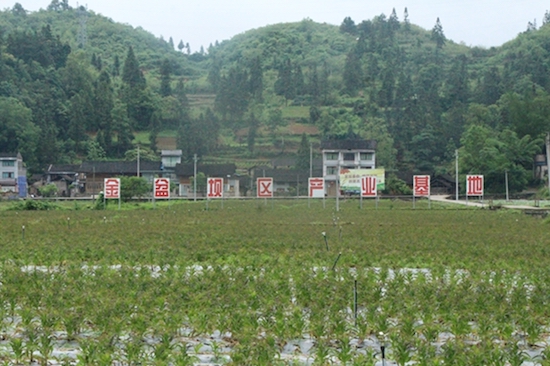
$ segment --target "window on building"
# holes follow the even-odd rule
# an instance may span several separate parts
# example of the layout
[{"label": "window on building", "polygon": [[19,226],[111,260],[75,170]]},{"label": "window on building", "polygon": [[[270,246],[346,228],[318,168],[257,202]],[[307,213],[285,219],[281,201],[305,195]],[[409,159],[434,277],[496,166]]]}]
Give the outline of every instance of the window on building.
[{"label": "window on building", "polygon": [[336,152],[326,152],[325,155],[325,160],[338,160],[339,154]]},{"label": "window on building", "polygon": [[6,179],[10,178],[14,178],[14,173],[12,172],[2,172],[2,178]]},{"label": "window on building", "polygon": [[346,161],[354,161],[355,159],[355,153],[344,153],[343,156],[343,160]]},{"label": "window on building", "polygon": [[171,168],[175,167],[175,165],[181,161],[181,159],[177,157],[163,157],[163,160],[162,158],[165,167],[171,167]]},{"label": "window on building", "polygon": [[336,175],[337,173],[337,167],[327,167],[326,170],[326,174],[329,175]]},{"label": "window on building", "polygon": [[360,160],[363,161],[372,161],[374,157],[374,154],[369,152],[370,153],[360,153]]},{"label": "window on building", "polygon": [[14,167],[15,165],[15,161],[13,160],[3,160],[2,162],[2,166],[5,167]]}]

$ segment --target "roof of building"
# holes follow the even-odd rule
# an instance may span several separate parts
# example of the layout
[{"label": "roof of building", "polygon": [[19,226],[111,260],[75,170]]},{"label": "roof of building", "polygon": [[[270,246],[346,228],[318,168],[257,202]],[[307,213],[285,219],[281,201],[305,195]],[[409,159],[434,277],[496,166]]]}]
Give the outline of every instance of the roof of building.
[{"label": "roof of building", "polygon": [[12,158],[14,159],[21,158],[21,157],[20,153],[8,152],[0,152],[0,158]]},{"label": "roof of building", "polygon": [[16,186],[17,184],[17,183],[16,179],[0,179],[0,186]]},{"label": "roof of building", "polygon": [[[80,166],[78,171],[84,173],[97,173],[102,174],[106,173],[111,174],[137,174],[137,161],[91,161],[89,162],[83,162]],[[150,161],[140,161],[140,172],[145,172],[149,171],[154,172],[160,172],[161,162],[157,161],[154,162]]]},{"label": "roof of building", "polygon": [[375,150],[378,143],[374,140],[367,140],[351,139],[349,140],[325,140],[321,142],[320,146],[321,150]]},{"label": "roof of building", "polygon": [[80,167],[80,164],[50,164],[47,169],[46,174],[70,174],[70,173],[74,174],[78,172]]},{"label": "roof of building", "polygon": [[290,157],[284,157],[282,158],[276,158],[271,160],[271,164],[273,168],[282,167],[288,167],[295,166],[296,162],[296,158]]},{"label": "roof of building", "polygon": [[[285,169],[265,169],[260,167],[253,170],[253,174],[255,178],[267,177],[271,177],[275,182],[280,183],[295,183],[298,181],[303,182],[307,181],[310,175],[309,170]],[[313,173],[313,177],[318,177],[322,176],[322,169],[314,169],[312,173]]]},{"label": "roof of building", "polygon": [[[230,164],[197,164],[197,171],[202,173],[209,177],[224,177],[228,175],[233,175],[236,170],[236,165],[232,163]],[[189,163],[183,164],[178,163],[175,167],[175,172],[177,176],[185,177],[189,177],[194,175],[194,164]]]},{"label": "roof of building", "polygon": [[[293,157],[287,157],[283,158],[276,158],[271,160],[271,166],[274,168],[286,168],[295,167],[297,162],[297,159]],[[312,163],[313,167],[316,168],[322,168],[323,164],[323,162],[322,158],[313,158]]]},{"label": "roof of building", "polygon": [[161,155],[162,157],[167,156],[174,156],[181,157],[182,155],[182,150],[161,150]]}]

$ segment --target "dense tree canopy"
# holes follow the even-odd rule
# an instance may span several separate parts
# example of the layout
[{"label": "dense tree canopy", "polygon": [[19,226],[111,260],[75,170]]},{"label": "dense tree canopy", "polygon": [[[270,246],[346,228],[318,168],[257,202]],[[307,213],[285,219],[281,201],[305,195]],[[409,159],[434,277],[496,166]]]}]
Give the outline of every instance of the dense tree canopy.
[{"label": "dense tree canopy", "polygon": [[[262,133],[268,133],[272,144],[279,145],[279,135],[292,118],[285,115],[287,108],[301,107],[310,113],[299,122],[313,124],[319,129],[321,138],[375,138],[378,142],[378,164],[397,170],[452,172],[453,151],[460,148],[463,173],[484,171],[490,188],[498,190],[503,170],[514,172],[514,189],[522,189],[529,181],[532,155],[542,150],[541,136],[550,130],[550,26],[547,12],[542,27],[531,24],[526,31],[501,47],[486,49],[456,44],[445,36],[443,23],[438,18],[432,30],[425,30],[412,24],[406,8],[401,22],[394,8],[388,17],[382,14],[369,20],[356,21],[349,15],[338,25],[318,24],[308,18],[296,23],[278,24],[248,31],[193,54],[189,45],[180,41],[175,51],[173,41],[158,39],[146,31],[117,23],[82,7],[75,9],[65,0],[52,0],[47,9],[29,13],[18,3],[0,13],[0,151],[21,151],[32,172],[52,163],[74,162],[87,157],[121,158],[134,148],[134,132],[150,132],[151,149],[155,147],[158,134],[165,131],[177,136],[177,143],[186,157],[215,155],[220,145],[220,136],[243,143],[245,131],[248,154],[256,154]],[[79,26],[82,15],[88,18],[86,35]]]}]

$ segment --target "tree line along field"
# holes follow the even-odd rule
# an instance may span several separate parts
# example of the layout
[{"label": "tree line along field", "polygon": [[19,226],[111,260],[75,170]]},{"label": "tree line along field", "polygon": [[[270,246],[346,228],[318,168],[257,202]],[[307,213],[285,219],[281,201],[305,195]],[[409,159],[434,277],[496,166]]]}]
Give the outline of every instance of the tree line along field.
[{"label": "tree line along field", "polygon": [[21,363],[103,365],[121,364],[182,365],[201,364],[268,365],[315,364],[370,365],[381,361],[380,345],[387,346],[386,358],[400,365],[413,361],[422,365],[521,365],[524,360],[547,365],[549,294],[548,221],[523,215],[520,211],[468,209],[433,202],[430,210],[423,200],[413,210],[410,203],[383,199],[375,209],[374,201],[364,201],[362,210],[356,200],[341,200],[338,213],[332,200],[322,201],[224,201],[209,202],[159,203],[156,208],[116,209],[116,204],[104,211],[60,210],[46,212],[0,210],[2,233],[0,237],[0,359],[7,364]]}]

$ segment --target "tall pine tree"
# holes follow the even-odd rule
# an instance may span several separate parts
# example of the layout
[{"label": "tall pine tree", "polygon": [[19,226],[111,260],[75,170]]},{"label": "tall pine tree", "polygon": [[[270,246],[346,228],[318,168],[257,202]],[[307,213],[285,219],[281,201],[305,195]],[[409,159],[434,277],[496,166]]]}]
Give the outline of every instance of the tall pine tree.
[{"label": "tall pine tree", "polygon": [[363,74],[361,61],[360,57],[355,49],[353,49],[348,53],[345,64],[343,76],[344,82],[344,86],[347,93],[352,96],[356,95],[359,89],[363,88],[363,81],[364,77]]},{"label": "tall pine tree", "polygon": [[432,28],[432,33],[431,37],[434,42],[436,43],[436,47],[438,50],[442,48],[445,44],[446,40],[446,38],[444,34],[442,25],[440,21],[439,17],[438,17],[435,24],[433,30]]},{"label": "tall pine tree", "polygon": [[305,171],[309,170],[310,164],[310,144],[307,135],[303,132],[301,139],[300,145],[297,152],[296,168],[300,170]]},{"label": "tall pine tree", "polygon": [[108,155],[112,153],[113,143],[113,123],[111,114],[114,106],[113,97],[113,91],[109,74],[105,70],[100,73],[95,89],[94,96],[94,114],[97,120],[96,124],[103,133],[103,141],[97,141],[104,145],[100,146],[106,151]]},{"label": "tall pine tree", "polygon": [[161,81],[160,90],[160,95],[164,97],[170,96],[172,94],[171,85],[170,86],[171,80],[171,74],[172,70],[170,63],[168,59],[164,59],[161,65],[160,70],[160,77]]},{"label": "tall pine tree", "polygon": [[146,81],[136,58],[132,47],[130,46],[123,66],[122,75],[123,86],[122,97],[123,102],[127,105],[128,111],[128,116],[132,125],[135,129],[142,130],[147,129],[150,123],[152,115],[156,108],[152,97],[146,87]]},{"label": "tall pine tree", "polygon": [[293,77],[291,60],[288,58],[279,66],[278,76],[274,86],[275,92],[276,94],[284,96],[287,101],[293,99],[295,96],[295,86],[293,82]]},{"label": "tall pine tree", "polygon": [[132,88],[142,89],[146,87],[146,82],[135,55],[132,46],[130,46],[127,53],[122,72],[122,81]]},{"label": "tall pine tree", "polygon": [[260,57],[255,57],[252,61],[250,67],[250,78],[249,82],[250,86],[250,94],[256,101],[260,102],[262,101],[263,83],[263,71]]}]

